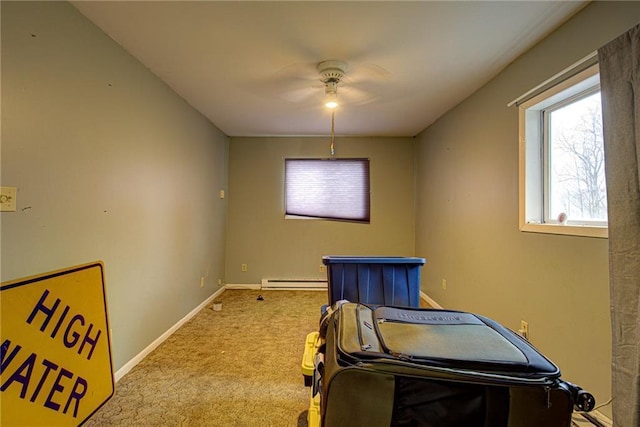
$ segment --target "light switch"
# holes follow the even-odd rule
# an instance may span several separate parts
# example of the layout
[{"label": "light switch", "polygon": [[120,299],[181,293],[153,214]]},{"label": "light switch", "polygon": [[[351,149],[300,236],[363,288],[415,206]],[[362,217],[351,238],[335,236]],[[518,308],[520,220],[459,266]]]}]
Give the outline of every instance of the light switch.
[{"label": "light switch", "polygon": [[4,187],[0,187],[0,211],[16,211],[16,195],[17,191],[15,187],[6,187],[2,186]]}]

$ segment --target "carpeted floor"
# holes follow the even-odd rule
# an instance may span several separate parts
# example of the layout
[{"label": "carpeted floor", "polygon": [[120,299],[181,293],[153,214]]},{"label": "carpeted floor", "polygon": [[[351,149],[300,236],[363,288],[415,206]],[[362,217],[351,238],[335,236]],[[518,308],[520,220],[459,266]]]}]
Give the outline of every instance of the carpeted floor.
[{"label": "carpeted floor", "polygon": [[[136,366],[116,384],[116,395],[86,422],[84,426],[212,426],[307,427],[306,414],[309,404],[309,391],[304,385],[301,370],[301,361],[306,334],[317,330],[321,306],[326,303],[327,292],[226,290],[221,296],[222,311],[213,311],[209,305],[183,326]],[[573,425],[593,425],[574,413]],[[259,295],[264,296],[262,301],[256,300]],[[429,307],[423,300],[420,306]]]},{"label": "carpeted floor", "polygon": [[[305,426],[310,393],[304,386],[300,366],[306,334],[318,329],[321,305],[326,303],[326,292],[226,290],[221,296],[222,311],[213,311],[210,304],[182,327],[135,367],[116,384],[116,395],[86,422],[86,426]],[[263,295],[264,301],[257,300],[258,295]]]}]

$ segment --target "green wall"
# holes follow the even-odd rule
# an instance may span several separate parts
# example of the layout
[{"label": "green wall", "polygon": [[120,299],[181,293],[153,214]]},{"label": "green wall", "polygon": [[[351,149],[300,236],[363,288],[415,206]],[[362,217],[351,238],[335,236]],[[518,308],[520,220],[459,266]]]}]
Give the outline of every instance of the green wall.
[{"label": "green wall", "polygon": [[[17,187],[17,211],[1,213],[1,278],[6,281],[99,260],[105,263],[107,294],[112,331],[114,364],[116,371],[217,290],[218,278],[224,278],[226,200],[218,199],[218,190],[226,187],[228,138],[156,77],[66,2],[2,2],[2,164],[1,185]],[[200,277],[205,276],[205,288],[200,288]]]},{"label": "green wall", "polygon": [[[284,219],[284,158],[329,157],[329,137],[321,138],[274,137],[270,138],[231,138],[229,161],[229,207],[226,280],[230,284],[258,284],[264,278],[305,279],[327,278],[320,270],[322,255],[387,255],[410,256],[414,253],[414,180],[413,165],[414,142],[412,138],[336,138],[336,157],[365,157],[370,159],[371,201],[371,224],[331,221]],[[248,272],[241,272],[241,264],[247,264]]]},{"label": "green wall", "polygon": [[[422,289],[443,306],[477,312],[491,317],[517,331],[521,320],[529,321],[531,342],[561,367],[564,377],[594,392],[600,404],[610,398],[611,334],[610,330],[607,239],[602,239],[526,233],[518,231],[518,108],[506,106],[512,100],[600,47],[640,21],[640,3],[595,2],[589,5],[551,35],[513,63],[491,81],[420,134],[417,139],[416,171],[416,256],[427,257],[428,263],[423,270]],[[446,290],[442,290],[442,278],[447,280]]]}]

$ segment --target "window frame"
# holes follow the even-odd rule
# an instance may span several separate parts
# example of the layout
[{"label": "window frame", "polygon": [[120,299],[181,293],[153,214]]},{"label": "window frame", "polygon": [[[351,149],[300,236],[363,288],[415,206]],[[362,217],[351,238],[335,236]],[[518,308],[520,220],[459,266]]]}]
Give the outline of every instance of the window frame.
[{"label": "window frame", "polygon": [[521,232],[529,232],[603,238],[608,238],[608,225],[599,225],[591,223],[579,224],[560,224],[556,221],[546,221],[546,206],[548,195],[546,162],[544,150],[547,143],[542,112],[549,107],[582,95],[599,85],[599,67],[596,63],[525,101],[519,103],[519,227]]},{"label": "window frame", "polygon": [[[285,158],[283,167],[284,175],[283,200],[284,198],[284,219],[320,220],[323,221],[335,221],[362,224],[371,224],[371,163],[369,158],[321,158]],[[289,213],[288,203],[287,164],[288,161],[297,162],[297,161],[304,162],[310,161],[317,162],[329,162],[358,163],[364,166],[365,173],[362,175],[366,177],[366,191],[362,193],[365,199],[360,201],[366,202],[366,215],[362,218],[354,218],[333,216],[315,215],[301,215],[293,213]]]}]

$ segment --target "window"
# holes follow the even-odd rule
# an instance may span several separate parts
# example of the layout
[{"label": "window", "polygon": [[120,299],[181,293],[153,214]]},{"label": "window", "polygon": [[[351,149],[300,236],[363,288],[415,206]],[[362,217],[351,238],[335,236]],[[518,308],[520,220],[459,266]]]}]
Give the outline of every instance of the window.
[{"label": "window", "polygon": [[607,208],[601,109],[598,68],[596,64],[520,104],[520,228],[523,231],[596,237],[607,237]]},{"label": "window", "polygon": [[285,212],[287,218],[314,218],[351,221],[368,223],[370,219],[370,204],[369,159],[285,159]]}]

